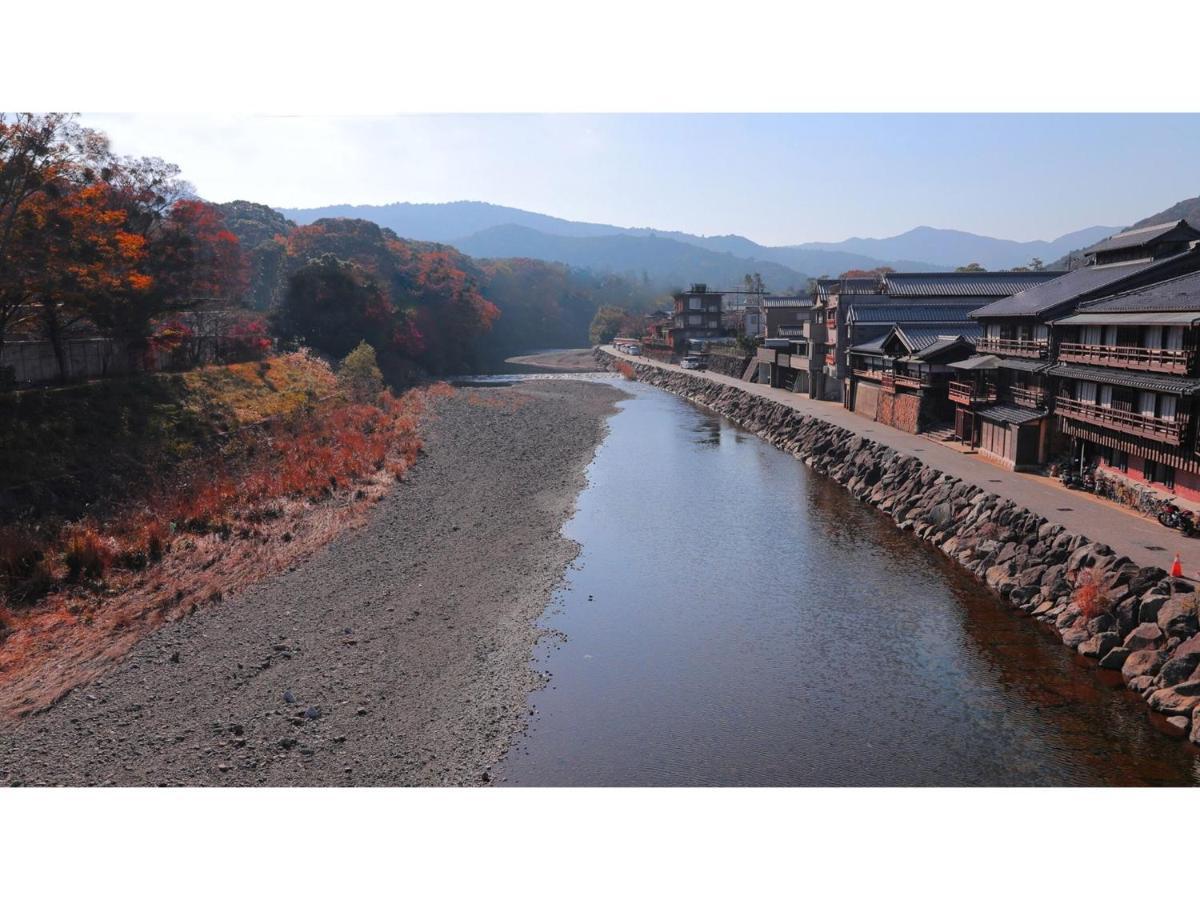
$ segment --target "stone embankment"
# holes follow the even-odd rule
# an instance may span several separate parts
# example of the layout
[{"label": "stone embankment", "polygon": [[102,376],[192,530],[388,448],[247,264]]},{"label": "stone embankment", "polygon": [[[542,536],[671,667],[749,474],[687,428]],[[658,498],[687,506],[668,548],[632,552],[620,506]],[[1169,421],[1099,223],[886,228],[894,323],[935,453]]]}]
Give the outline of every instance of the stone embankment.
[{"label": "stone embankment", "polygon": [[[725,416],[847,488],[853,495],[892,517],[900,528],[931,544],[977,576],[1009,604],[1050,627],[1070,650],[1097,660],[1100,667],[1120,671],[1125,687],[1140,694],[1154,711],[1163,715],[1172,732],[1200,743],[1200,627],[1194,586],[1155,567],[1140,567],[1102,543],[1072,532],[1007,500],[930,467],[914,458],[765,398],[682,371],[672,371],[631,361],[638,380],[671,392]],[[599,365],[611,369],[615,358],[597,349]]]}]

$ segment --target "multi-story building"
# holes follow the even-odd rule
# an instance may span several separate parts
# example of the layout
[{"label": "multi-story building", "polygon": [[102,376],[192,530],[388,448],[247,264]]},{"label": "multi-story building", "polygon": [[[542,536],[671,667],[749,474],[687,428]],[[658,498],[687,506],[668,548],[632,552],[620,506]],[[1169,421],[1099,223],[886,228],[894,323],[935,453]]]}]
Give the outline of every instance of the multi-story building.
[{"label": "multi-story building", "polygon": [[800,393],[812,395],[814,371],[823,365],[824,345],[824,316],[815,314],[813,298],[808,296],[766,296],[763,301],[766,334],[763,346],[758,349],[759,381]]},{"label": "multi-story building", "polygon": [[1052,323],[1058,362],[1046,372],[1056,386],[1053,407],[1061,433],[1072,439],[1072,458],[1115,471],[1134,481],[1159,486],[1192,500],[1200,500],[1200,460],[1196,439],[1196,424],[1200,414],[1200,367],[1197,362],[1200,339],[1200,272],[1193,272],[1081,306],[1071,315]]},{"label": "multi-story building", "polygon": [[1051,323],[1071,313],[1079,305],[1200,269],[1200,252],[1188,248],[1200,233],[1181,221],[1117,234],[1085,251],[1086,265],[979,308],[972,315],[983,326],[983,335],[977,343],[978,356],[955,365],[961,375],[950,387],[950,398],[955,404],[955,433],[960,440],[976,448],[981,455],[1009,468],[1033,468],[1045,463],[1053,450],[1054,434],[1049,418],[1052,402],[1047,371],[1055,359],[1056,347]]},{"label": "multi-story building", "polygon": [[722,293],[710,291],[705,283],[692,284],[689,290],[675,293],[671,327],[667,330],[667,342],[675,354],[686,353],[688,349],[688,341],[720,338],[726,334],[722,326]]},{"label": "multi-story building", "polygon": [[952,412],[947,396],[952,371],[948,364],[968,358],[974,353],[974,343],[980,332],[979,325],[968,318],[973,306],[957,304],[914,304],[899,306],[860,306],[851,313],[860,335],[874,334],[868,341],[849,347],[849,371],[846,394],[846,407],[867,418],[913,433],[927,430],[950,419]]},{"label": "multi-story building", "polygon": [[837,399],[848,405],[852,402],[848,396],[850,372],[848,349],[883,335],[896,320],[887,321],[872,317],[870,328],[863,328],[862,317],[855,315],[854,310],[861,307],[924,304],[951,305],[976,308],[1055,277],[1054,272],[1000,272],[886,273],[878,276],[819,281],[816,288],[817,305],[825,310],[827,330],[826,361],[823,370],[825,377],[825,399]]}]

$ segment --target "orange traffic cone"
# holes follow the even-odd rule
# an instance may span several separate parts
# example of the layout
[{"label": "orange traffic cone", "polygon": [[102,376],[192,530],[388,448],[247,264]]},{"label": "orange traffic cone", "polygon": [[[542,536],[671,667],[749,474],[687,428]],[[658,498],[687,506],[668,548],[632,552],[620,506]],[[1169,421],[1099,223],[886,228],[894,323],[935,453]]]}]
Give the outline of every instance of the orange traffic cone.
[{"label": "orange traffic cone", "polygon": [[1183,570],[1180,553],[1176,552],[1170,573],[1172,577],[1179,578],[1183,576]]}]

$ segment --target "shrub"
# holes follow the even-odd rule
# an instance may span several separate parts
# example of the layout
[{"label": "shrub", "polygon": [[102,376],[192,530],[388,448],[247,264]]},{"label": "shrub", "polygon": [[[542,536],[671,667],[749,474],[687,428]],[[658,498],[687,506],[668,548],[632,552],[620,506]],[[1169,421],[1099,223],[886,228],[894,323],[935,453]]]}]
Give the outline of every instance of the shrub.
[{"label": "shrub", "polygon": [[636,379],[635,371],[632,365],[626,361],[622,360],[618,360],[615,364],[614,369],[626,379],[632,381]]},{"label": "shrub", "polygon": [[43,558],[42,546],[26,532],[10,527],[0,530],[0,578],[13,581],[22,580],[31,576]]},{"label": "shrub", "polygon": [[382,374],[379,368],[374,348],[365,341],[361,341],[342,361],[338,370],[338,378],[349,397],[356,403],[371,403],[376,401],[384,386]]},{"label": "shrub", "polygon": [[168,549],[170,540],[170,528],[159,520],[155,519],[146,524],[143,528],[143,540],[147,557],[152,561],[156,562],[162,559]]},{"label": "shrub", "polygon": [[1097,580],[1091,569],[1080,573],[1076,581],[1076,586],[1072,594],[1072,600],[1078,607],[1084,620],[1090,620],[1109,612],[1112,607],[1112,601],[1104,584]]},{"label": "shrub", "polygon": [[89,526],[79,526],[71,531],[66,540],[64,547],[64,562],[67,566],[69,578],[76,581],[83,575],[92,578],[101,578],[111,566],[114,555],[112,549],[102,536]]}]

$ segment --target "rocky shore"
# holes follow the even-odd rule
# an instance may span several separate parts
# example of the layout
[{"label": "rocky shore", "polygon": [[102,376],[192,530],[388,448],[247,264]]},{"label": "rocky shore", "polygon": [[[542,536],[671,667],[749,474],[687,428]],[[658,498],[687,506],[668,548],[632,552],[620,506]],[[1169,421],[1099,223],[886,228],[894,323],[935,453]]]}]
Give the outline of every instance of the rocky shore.
[{"label": "rocky shore", "polygon": [[14,785],[481,785],[530,716],[527,695],[540,681],[529,665],[539,617],[577,548],[560,533],[585,482],[585,471],[621,393],[607,384],[551,379],[502,388],[464,389],[442,403],[426,432],[426,453],[407,478],[377,504],[365,525],[342,535],[303,563],[165,627],[138,643],[117,666],[45,711],[0,723],[0,783]]},{"label": "rocky shore", "polygon": [[[837,482],[863,501],[892,517],[898,527],[931,544],[978,577],[1008,603],[1056,632],[1067,648],[1121,674],[1122,682],[1145,699],[1151,710],[1164,716],[1166,729],[1200,743],[1200,629],[1194,585],[1153,567],[1140,567],[1102,543],[1072,532],[1002,498],[934,469],[918,460],[777,403],[679,370],[668,370],[631,361],[636,379],[671,392],[725,416]],[[617,361],[611,354],[596,350],[597,363],[610,369]]]}]

